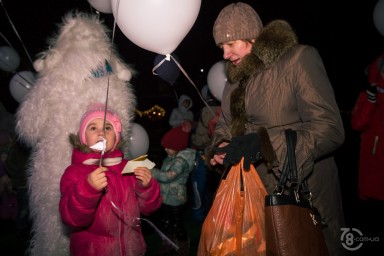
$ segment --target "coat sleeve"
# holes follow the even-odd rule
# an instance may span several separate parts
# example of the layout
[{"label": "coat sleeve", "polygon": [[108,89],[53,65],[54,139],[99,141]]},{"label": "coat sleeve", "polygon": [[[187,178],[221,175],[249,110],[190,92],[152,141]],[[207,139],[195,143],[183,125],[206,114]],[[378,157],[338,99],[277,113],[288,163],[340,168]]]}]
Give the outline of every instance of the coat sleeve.
[{"label": "coat sleeve", "polygon": [[[299,178],[304,178],[312,172],[314,163],[327,156],[337,149],[343,143],[345,138],[344,129],[340,113],[335,97],[333,89],[320,56],[315,48],[311,47],[305,47],[298,57],[297,64],[290,67],[293,74],[293,78],[296,82],[295,87],[295,99],[300,121],[300,126],[296,129],[298,132],[298,139],[296,149],[297,162],[299,173]],[[280,155],[279,159],[283,159]]]},{"label": "coat sleeve", "polygon": [[160,190],[158,182],[153,178],[152,178],[149,186],[145,188],[140,187],[136,181],[135,191],[138,197],[138,202],[139,208],[141,213],[145,215],[149,215],[159,208],[161,206],[162,200],[160,192]]},{"label": "coat sleeve", "polygon": [[61,179],[60,186],[61,196],[59,204],[59,209],[62,220],[65,224],[73,228],[79,228],[89,226],[93,222],[98,202],[102,193],[102,192],[94,189],[87,181],[87,175],[78,174],[81,172],[72,166],[66,169]]},{"label": "coat sleeve", "polygon": [[351,114],[351,124],[353,129],[360,132],[365,131],[369,128],[372,122],[376,106],[376,104],[368,101],[367,93],[365,92],[361,92],[356,102]]},{"label": "coat sleeve", "polygon": [[158,182],[163,183],[169,183],[173,182],[179,178],[184,172],[184,170],[188,170],[188,165],[187,161],[180,157],[175,157],[170,165],[165,169],[162,168],[161,170],[156,168],[152,169],[152,174],[153,176]]}]

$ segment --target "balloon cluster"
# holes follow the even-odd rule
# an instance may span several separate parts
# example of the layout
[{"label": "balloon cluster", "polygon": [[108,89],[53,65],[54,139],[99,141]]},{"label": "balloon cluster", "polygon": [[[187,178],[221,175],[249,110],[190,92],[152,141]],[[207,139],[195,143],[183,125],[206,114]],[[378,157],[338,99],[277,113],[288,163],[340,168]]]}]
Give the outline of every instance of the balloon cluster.
[{"label": "balloon cluster", "polygon": [[35,81],[35,73],[28,71],[21,71],[19,72],[15,71],[19,68],[20,62],[20,57],[18,53],[14,48],[7,46],[2,46],[0,49],[0,69],[6,72],[14,73],[10,81],[9,88],[11,94],[14,99],[19,103],[21,103],[33,85]]},{"label": "balloon cluster", "polygon": [[132,130],[131,135],[129,138],[130,147],[129,155],[130,153],[129,159],[133,159],[146,154],[148,152],[149,146],[149,139],[148,134],[144,127],[137,123],[132,123]]},{"label": "balloon cluster", "polygon": [[1,47],[0,48],[0,69],[7,72],[13,72],[19,67],[20,63],[20,57],[18,53],[14,48],[7,46],[3,46]]},{"label": "balloon cluster", "polygon": [[[173,85],[179,76],[180,72],[179,67],[170,56],[178,46],[193,26],[199,13],[201,5],[201,0],[100,0],[87,0],[92,7],[101,12],[106,13],[113,13],[116,23],[124,35],[131,41],[138,46],[144,49],[158,54],[155,60],[156,69],[152,71],[165,81]],[[176,55],[171,55],[176,59]],[[168,60],[164,61],[165,57]]]},{"label": "balloon cluster", "polygon": [[227,81],[227,78],[225,72],[225,62],[226,61],[223,60],[216,62],[210,69],[207,76],[207,81],[208,87],[212,95],[219,101],[221,101],[223,93],[224,87]]},{"label": "balloon cluster", "polygon": [[142,48],[159,54],[166,55],[171,54],[177,47],[191,29],[198,15],[200,8],[201,0],[137,0],[111,0],[113,14],[117,24],[125,36],[135,44]]}]

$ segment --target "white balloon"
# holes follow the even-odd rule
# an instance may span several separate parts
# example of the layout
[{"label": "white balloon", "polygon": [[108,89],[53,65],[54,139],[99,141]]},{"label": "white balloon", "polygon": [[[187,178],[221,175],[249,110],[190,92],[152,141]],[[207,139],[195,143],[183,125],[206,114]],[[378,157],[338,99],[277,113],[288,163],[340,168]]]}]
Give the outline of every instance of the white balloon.
[{"label": "white balloon", "polygon": [[126,37],[141,48],[163,55],[171,54],[177,47],[191,29],[198,15],[200,8],[201,0],[111,0],[113,14],[117,24]]},{"label": "white balloon", "polygon": [[0,47],[0,69],[7,72],[11,72],[16,70],[19,66],[20,62],[20,57],[16,50],[14,48],[7,46],[4,46]]},{"label": "white balloon", "polygon": [[374,8],[373,14],[373,18],[374,24],[379,33],[383,36],[384,36],[384,0],[379,0],[376,4]]},{"label": "white balloon", "polygon": [[131,130],[132,128],[131,137],[128,139],[130,140],[129,153],[130,154],[129,159],[133,159],[143,155],[147,154],[149,147],[149,139],[147,131],[139,124],[135,123],[132,123]]},{"label": "white balloon", "polygon": [[17,102],[21,103],[26,95],[30,91],[36,80],[35,74],[33,72],[29,71],[21,71],[17,73],[11,78],[9,86],[10,92],[12,96]]},{"label": "white balloon", "polygon": [[219,101],[223,100],[222,99],[223,92],[227,79],[225,72],[225,62],[223,59],[222,61],[216,62],[210,69],[207,76],[207,81],[208,87],[212,95]]},{"label": "white balloon", "polygon": [[102,12],[103,13],[112,13],[112,9],[111,0],[88,0],[89,4],[98,11]]}]

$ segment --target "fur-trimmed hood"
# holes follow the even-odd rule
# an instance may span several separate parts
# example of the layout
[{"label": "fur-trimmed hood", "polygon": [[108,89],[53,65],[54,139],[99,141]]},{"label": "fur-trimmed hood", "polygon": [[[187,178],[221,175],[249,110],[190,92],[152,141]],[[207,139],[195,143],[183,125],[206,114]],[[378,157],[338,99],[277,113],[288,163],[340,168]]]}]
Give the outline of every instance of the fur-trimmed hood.
[{"label": "fur-trimmed hood", "polygon": [[281,58],[281,56],[293,47],[298,44],[298,40],[296,34],[293,30],[289,23],[283,20],[275,20],[270,23],[264,28],[254,44],[252,49],[252,53],[258,57],[266,68]]}]

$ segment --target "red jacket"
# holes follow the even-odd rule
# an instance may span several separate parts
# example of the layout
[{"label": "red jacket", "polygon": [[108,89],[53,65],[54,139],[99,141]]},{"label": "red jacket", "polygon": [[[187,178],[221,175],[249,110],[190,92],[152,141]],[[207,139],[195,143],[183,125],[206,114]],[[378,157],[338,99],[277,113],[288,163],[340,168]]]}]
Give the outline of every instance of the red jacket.
[{"label": "red jacket", "polygon": [[384,93],[377,92],[376,103],[368,102],[367,92],[361,92],[352,111],[352,128],[360,132],[361,132],[360,157],[359,168],[359,197],[362,199],[373,199],[384,200]]},{"label": "red jacket", "polygon": [[[87,181],[87,175],[98,167],[98,162],[93,165],[87,165],[82,162],[88,159],[99,159],[101,154],[93,153],[82,153],[74,148],[72,156],[72,164],[65,171],[60,182],[61,196],[59,209],[63,222],[71,228],[70,247],[71,255],[80,255],[84,256],[91,255],[145,255],[146,246],[138,219],[140,214],[149,215],[160,207],[161,201],[159,186],[156,180],[152,179],[149,188],[140,187],[133,174],[120,174],[128,160],[123,159],[120,163],[107,167],[108,186],[106,190],[100,191],[95,190]],[[103,155],[103,160],[113,158],[122,159],[123,153],[118,150]]]}]

